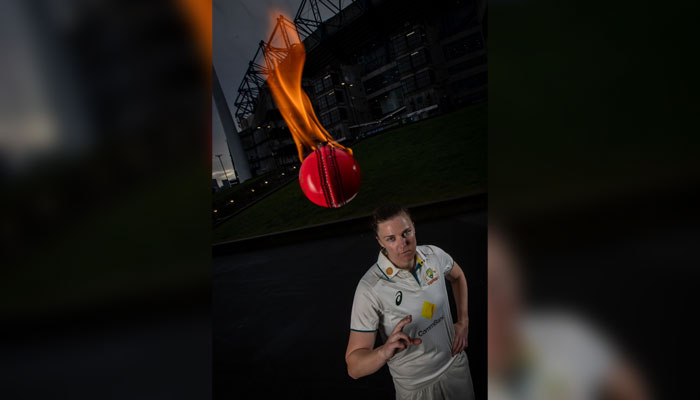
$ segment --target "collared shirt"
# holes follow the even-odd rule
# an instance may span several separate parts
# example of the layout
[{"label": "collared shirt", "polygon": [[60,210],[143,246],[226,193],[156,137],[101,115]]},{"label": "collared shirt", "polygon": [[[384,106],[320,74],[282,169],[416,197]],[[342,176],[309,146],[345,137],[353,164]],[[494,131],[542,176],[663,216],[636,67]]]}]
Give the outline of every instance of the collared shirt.
[{"label": "collared shirt", "polygon": [[397,353],[388,361],[390,371],[395,382],[408,389],[416,388],[444,372],[452,363],[451,347],[454,339],[454,330],[446,287],[446,278],[453,266],[453,259],[439,247],[429,246],[417,246],[416,265],[413,273],[397,268],[385,255],[380,252],[377,262],[367,271],[358,284],[353,303],[351,319],[351,330],[365,332],[379,331],[384,342],[399,322],[408,315],[412,315],[412,322],[404,326],[403,330],[409,337],[422,339],[422,343]]}]

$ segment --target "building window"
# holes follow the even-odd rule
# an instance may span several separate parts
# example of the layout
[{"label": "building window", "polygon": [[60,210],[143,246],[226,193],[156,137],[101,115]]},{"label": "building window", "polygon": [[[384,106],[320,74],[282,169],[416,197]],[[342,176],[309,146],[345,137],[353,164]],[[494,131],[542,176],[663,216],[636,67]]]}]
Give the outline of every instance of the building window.
[{"label": "building window", "polygon": [[380,43],[379,45],[375,44],[365,53],[357,57],[357,63],[365,66],[365,73],[368,73],[381,67],[385,65],[390,61],[386,43]]},{"label": "building window", "polygon": [[413,68],[417,68],[426,64],[428,60],[427,53],[425,49],[421,49],[410,54],[411,62]]},{"label": "building window", "polygon": [[327,114],[322,114],[320,117],[320,121],[323,126],[329,126],[331,123],[330,113],[325,113]]},{"label": "building window", "polygon": [[396,55],[399,55],[409,51],[417,47],[422,43],[423,39],[422,29],[414,29],[412,30],[396,36],[392,38],[392,47]]},{"label": "building window", "polygon": [[419,68],[427,64],[428,60],[428,55],[426,49],[421,49],[411,53],[408,55],[397,60],[397,67],[400,74],[405,74],[412,70]]},{"label": "building window", "polygon": [[401,35],[396,37],[392,40],[392,44],[393,48],[395,54],[401,54],[406,52],[408,47],[407,45],[405,36]]},{"label": "building window", "polygon": [[397,59],[397,66],[399,73],[404,74],[410,71],[411,69],[411,56],[407,56],[400,59]]},{"label": "building window", "polygon": [[427,70],[425,70],[415,75],[416,84],[416,88],[422,88],[429,85],[432,81],[431,76],[431,71]]},{"label": "building window", "polygon": [[323,80],[321,79],[319,79],[314,82],[314,92],[318,94],[319,93],[323,90]]},{"label": "building window", "polygon": [[328,105],[329,108],[337,103],[337,98],[334,91],[331,91],[325,95]]},{"label": "building window", "polygon": [[332,85],[332,76],[330,73],[322,78],[323,86],[324,89],[330,88]]},{"label": "building window", "polygon": [[317,102],[319,107],[319,109],[324,110],[328,108],[327,97],[326,95],[322,95],[317,98]]},{"label": "building window", "polygon": [[398,67],[395,67],[378,75],[364,82],[365,93],[369,94],[378,91],[394,83],[399,81],[399,76],[400,78]]},{"label": "building window", "polygon": [[327,73],[327,74],[314,81],[314,92],[317,94],[329,89],[335,85],[339,83],[338,75],[335,73]]},{"label": "building window", "polygon": [[332,109],[332,110],[326,113],[321,115],[320,120],[321,124],[325,127],[327,127],[338,122],[342,120],[347,120],[348,113],[346,109],[342,107]]},{"label": "building window", "polygon": [[342,92],[334,90],[332,90],[317,97],[317,103],[320,110],[324,110],[344,101],[344,98]]},{"label": "building window", "polygon": [[337,122],[340,121],[340,113],[338,108],[331,110],[331,112],[329,112],[330,119],[330,123],[332,124]]},{"label": "building window", "polygon": [[425,70],[402,80],[403,87],[405,94],[427,86],[434,82],[434,73],[430,70]]},{"label": "building window", "polygon": [[410,49],[414,48],[420,44],[421,42],[422,36],[420,31],[416,30],[410,32],[405,35],[407,47]]},{"label": "building window", "polygon": [[415,91],[416,89],[415,80],[414,76],[412,76],[402,81],[403,88],[405,93],[409,93]]}]

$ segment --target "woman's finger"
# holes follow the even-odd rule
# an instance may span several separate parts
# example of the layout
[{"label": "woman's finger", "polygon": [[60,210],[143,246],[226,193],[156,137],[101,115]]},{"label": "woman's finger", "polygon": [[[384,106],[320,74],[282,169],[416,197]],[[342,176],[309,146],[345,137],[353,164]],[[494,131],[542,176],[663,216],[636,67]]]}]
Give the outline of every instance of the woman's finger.
[{"label": "woman's finger", "polygon": [[395,341],[410,342],[410,339],[407,334],[406,334],[402,332],[398,332],[393,335],[392,335],[394,339],[391,340]]},{"label": "woman's finger", "polygon": [[407,315],[409,316],[404,317],[395,327],[392,332],[392,336],[394,333],[401,332],[401,330],[404,326],[412,321],[412,315]]}]

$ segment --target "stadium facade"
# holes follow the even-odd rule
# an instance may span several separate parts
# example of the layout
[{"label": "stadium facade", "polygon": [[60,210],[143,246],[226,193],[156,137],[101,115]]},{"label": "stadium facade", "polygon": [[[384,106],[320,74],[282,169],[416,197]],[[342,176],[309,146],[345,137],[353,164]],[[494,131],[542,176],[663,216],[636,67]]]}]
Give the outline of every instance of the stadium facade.
[{"label": "stadium facade", "polygon": [[[327,131],[339,142],[349,144],[363,137],[383,131],[399,124],[449,112],[455,109],[487,100],[486,1],[443,0],[415,2],[395,0],[337,1],[303,0],[293,21],[303,40],[307,55],[301,86],[309,96],[320,121]],[[239,87],[235,104],[236,116],[241,129],[239,134],[251,171],[255,176],[299,163],[296,147],[265,83],[262,64],[265,43],[261,41],[258,51],[250,62],[248,70]],[[329,18],[321,18],[320,9],[332,12]]]}]

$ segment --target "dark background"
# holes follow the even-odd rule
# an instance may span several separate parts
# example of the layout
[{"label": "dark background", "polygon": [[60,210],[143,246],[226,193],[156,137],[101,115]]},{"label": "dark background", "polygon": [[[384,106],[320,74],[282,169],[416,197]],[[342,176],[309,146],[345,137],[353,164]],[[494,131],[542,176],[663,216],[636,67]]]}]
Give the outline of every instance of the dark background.
[{"label": "dark background", "polygon": [[642,380],[658,398],[682,398],[692,369],[687,357],[695,312],[691,295],[698,278],[699,199],[698,126],[698,56],[688,49],[695,47],[697,4],[689,1],[668,5],[651,2],[561,2],[545,1],[490,1],[489,126],[489,219],[507,225],[523,262],[531,306],[563,309],[584,318],[605,335],[642,375]]},{"label": "dark background", "polygon": [[[36,169],[20,174],[2,166],[3,216],[3,307],[2,324],[2,392],[4,398],[45,398],[48,394],[65,398],[208,398],[211,394],[210,233],[209,68],[199,68],[196,46],[171,2],[160,1],[134,6],[105,0],[88,7],[68,2],[77,12],[57,25],[59,11],[44,0],[27,2],[29,19],[56,42],[42,50],[43,67],[66,67],[73,79],[68,89],[53,92],[57,103],[72,101],[79,94],[78,110],[91,124],[90,134],[100,145],[79,156],[45,157]],[[697,277],[697,128],[698,117],[697,2],[613,2],[493,1],[489,12],[489,183],[489,216],[507,219],[522,240],[529,267],[527,276],[539,301],[576,305],[607,327],[634,357],[661,398],[685,398],[683,383],[693,382],[695,295]],[[117,256],[132,261],[145,278],[118,270],[110,276],[128,296],[111,296],[99,302],[75,300],[58,305],[44,288],[59,288],[65,293],[99,288],[92,274],[62,273],[76,262],[67,261],[93,247],[100,242],[99,255],[81,260],[89,272]],[[84,229],[62,241],[77,221],[96,222],[126,198],[134,199],[135,210],[104,226],[106,234]],[[173,264],[203,278],[190,287],[165,293],[143,289],[143,280],[164,281],[180,276]],[[38,214],[33,206],[47,191],[23,189],[36,181],[54,185],[59,206]],[[29,256],[47,254],[58,247],[64,255],[47,258],[60,280],[21,262]],[[160,57],[147,58],[155,49],[168,50],[184,67],[164,75]],[[147,190],[179,165],[185,172],[168,182],[166,194],[153,195]],[[128,241],[155,212],[165,214],[139,242]],[[36,301],[57,305],[48,311],[28,307]],[[188,193],[187,206],[163,206]],[[102,171],[97,178],[84,178],[91,171]],[[25,278],[16,279],[13,271],[23,271]],[[139,119],[126,110],[140,110]],[[184,229],[176,232],[167,220]]]}]

